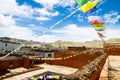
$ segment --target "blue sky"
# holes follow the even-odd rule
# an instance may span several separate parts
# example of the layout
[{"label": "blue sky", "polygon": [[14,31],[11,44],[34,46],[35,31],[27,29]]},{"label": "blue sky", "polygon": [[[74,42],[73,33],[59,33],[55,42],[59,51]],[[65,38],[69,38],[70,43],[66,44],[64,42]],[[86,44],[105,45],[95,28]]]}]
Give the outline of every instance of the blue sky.
[{"label": "blue sky", "polygon": [[[29,40],[31,39],[36,41],[45,42],[53,42],[57,40],[73,41],[80,42],[86,41],[90,41],[95,39],[100,40],[100,39],[96,32],[92,26],[89,22],[88,17],[84,16],[84,13],[79,10],[80,11],[78,11],[70,17],[54,27],[53,29],[49,30],[47,29],[52,25],[53,25],[57,22],[62,19],[66,16],[70,14],[76,10],[77,5],[74,0],[0,0],[0,36],[3,37],[9,37],[22,39]],[[92,14],[89,16],[96,16],[100,17],[101,21],[105,22],[104,26],[105,24],[106,29],[104,32],[105,36],[106,34],[106,39],[113,38],[120,38],[120,11],[119,0],[99,0],[100,2],[100,4],[96,7],[98,7],[97,11],[96,11]],[[44,35],[40,36],[38,35],[40,35],[45,31]]]}]

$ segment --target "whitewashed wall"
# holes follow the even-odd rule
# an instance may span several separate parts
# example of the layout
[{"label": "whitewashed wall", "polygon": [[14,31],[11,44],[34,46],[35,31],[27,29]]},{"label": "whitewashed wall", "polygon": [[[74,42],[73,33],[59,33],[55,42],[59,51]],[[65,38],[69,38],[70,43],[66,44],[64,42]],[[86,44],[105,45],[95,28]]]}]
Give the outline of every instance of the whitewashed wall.
[{"label": "whitewashed wall", "polygon": [[[11,51],[19,47],[20,45],[21,44],[10,43],[0,42],[0,51],[1,53],[3,49],[6,51]],[[6,45],[7,43],[7,47]]]}]

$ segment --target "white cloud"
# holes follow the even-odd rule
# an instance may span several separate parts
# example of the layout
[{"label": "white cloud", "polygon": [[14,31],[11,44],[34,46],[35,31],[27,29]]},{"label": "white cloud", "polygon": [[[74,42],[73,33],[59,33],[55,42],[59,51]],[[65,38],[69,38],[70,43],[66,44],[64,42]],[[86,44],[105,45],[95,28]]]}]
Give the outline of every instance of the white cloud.
[{"label": "white cloud", "polygon": [[[106,35],[107,33],[107,39],[114,38],[120,38],[120,28],[116,29],[112,28],[114,29],[107,29]],[[117,27],[119,26],[115,26],[113,27]]]},{"label": "white cloud", "polygon": [[105,23],[112,24],[114,24],[118,22],[120,18],[120,14],[117,12],[112,11],[112,12],[109,13],[104,15],[104,17],[103,15]]},{"label": "white cloud", "polygon": [[74,4],[75,6],[75,1],[73,0],[59,0],[58,6],[59,5],[63,7],[70,6],[68,7],[73,8]]},{"label": "white cloud", "polygon": [[57,5],[58,6],[66,7],[67,6],[73,7],[75,3],[75,1],[73,0],[49,0],[51,1],[47,0],[33,0],[36,2],[41,4],[48,9],[51,10]]},{"label": "white cloud", "polygon": [[100,8],[101,9],[97,9],[95,12],[95,14],[101,13],[102,9]]},{"label": "white cloud", "polygon": [[[96,34],[94,33],[96,33],[94,29],[91,27],[78,27],[77,25],[73,24],[69,25],[66,26],[62,29],[55,30],[53,31],[54,33],[65,34],[72,36],[77,36],[75,37],[80,36],[87,36],[85,37],[93,36],[95,34],[96,37]],[[93,35],[91,35],[92,33]],[[87,31],[87,32],[86,33],[86,31]]]},{"label": "white cloud", "polygon": [[51,9],[53,8],[55,4],[58,4],[59,0],[49,0],[51,1],[47,0],[33,0],[38,3],[39,3],[48,9],[52,8]]},{"label": "white cloud", "polygon": [[27,26],[34,27],[37,25],[31,24]]},{"label": "white cloud", "polygon": [[12,16],[5,16],[2,14],[0,14],[0,27],[4,28],[5,27],[10,27],[10,26],[15,24],[15,22],[12,18]]},{"label": "white cloud", "polygon": [[36,17],[35,19],[40,21],[45,20],[43,21],[50,20],[50,18],[46,17]]},{"label": "white cloud", "polygon": [[28,18],[37,20],[41,21],[46,20],[44,21],[49,20],[50,20],[51,17],[58,16],[59,14],[59,12],[58,11],[54,11],[54,8],[57,6],[65,7],[67,6],[71,7],[67,10],[71,9],[71,10],[75,8],[73,7],[75,3],[75,1],[73,0],[68,1],[70,0],[33,0],[36,2],[41,4],[42,6],[43,4],[43,8],[32,8],[32,6],[27,4],[17,5],[19,4],[15,1],[17,0],[0,0],[0,13],[9,15],[16,16],[24,18]]},{"label": "white cloud", "polygon": [[40,26],[34,25],[35,24],[31,24],[27,26],[31,27],[29,29],[34,31],[38,31],[42,32],[43,30],[47,30],[48,28]]},{"label": "white cloud", "polygon": [[[0,0],[0,13],[10,15],[22,17],[27,18],[39,20],[50,20],[48,18],[59,15],[59,12],[55,11],[55,12],[49,10],[45,8],[32,8],[32,6],[25,4],[21,5],[17,5],[19,4],[15,1],[17,0]],[[42,19],[39,18],[43,17],[42,18]],[[36,15],[38,16],[33,16]],[[50,0],[49,2],[51,2]]]},{"label": "white cloud", "polygon": [[0,0],[0,13],[14,15],[28,17],[30,17],[32,12],[33,12],[32,7],[27,5],[23,5],[19,6],[16,1],[17,0]]},{"label": "white cloud", "polygon": [[35,13],[33,13],[38,15],[38,17],[34,17],[35,19],[40,21],[45,20],[43,21],[50,20],[50,17],[57,16],[59,15],[59,12],[57,11],[53,12],[46,9],[47,8],[42,8],[40,9],[36,8],[35,11]]},{"label": "white cloud", "polygon": [[3,36],[10,37],[21,39],[30,39],[34,36],[34,32],[28,28],[19,26],[16,26],[16,24],[13,18],[11,17],[13,16],[5,16],[1,14],[0,15],[0,36],[5,37]]},{"label": "white cloud", "polygon": [[[101,40],[98,35],[96,31],[95,31],[93,27],[85,27],[87,26],[81,27],[76,26],[78,25],[73,24],[69,25],[68,25],[62,28],[56,30],[52,30],[49,32],[53,34],[45,34],[42,36],[40,36],[33,40],[45,42],[53,42],[57,40],[72,41],[78,42],[89,41],[97,39],[95,40]],[[103,32],[106,36],[105,41],[106,39],[115,38],[120,38],[120,33],[119,29],[113,29],[109,28],[111,29],[107,29],[105,30],[107,31]]]},{"label": "white cloud", "polygon": [[80,13],[77,17],[77,18],[79,22],[83,22],[83,16],[81,16]]},{"label": "white cloud", "polygon": [[65,40],[71,41],[75,41],[80,42],[92,40],[96,39],[100,39],[97,34],[95,30],[91,27],[92,28],[86,27],[78,27],[77,25],[74,24],[68,25],[61,29],[53,30],[49,32],[53,33],[49,35],[44,35],[39,37],[36,39],[34,39],[38,41],[53,42],[57,40],[64,40],[67,41]]},{"label": "white cloud", "polygon": [[[44,35],[39,37],[38,37],[33,40],[37,41],[44,42],[50,43],[48,42],[53,42],[57,40],[61,40],[61,38],[59,36],[55,35]],[[63,40],[63,39],[62,38],[62,40]]]},{"label": "white cloud", "polygon": [[54,12],[49,12],[46,8],[42,8],[40,9],[36,9],[36,11],[40,14],[38,15],[45,16],[55,16],[59,15],[59,11],[58,13],[57,11],[53,13]]},{"label": "white cloud", "polygon": [[101,19],[101,17],[99,16],[89,16],[88,19],[90,21],[100,21]]},{"label": "white cloud", "polygon": [[[23,27],[16,26],[12,26],[10,27],[4,28],[0,28],[0,36],[4,36],[3,37],[5,36],[15,38],[22,39],[26,39],[27,40],[31,39],[34,34],[32,31],[27,28]],[[8,32],[8,30],[9,30],[9,31]]]}]

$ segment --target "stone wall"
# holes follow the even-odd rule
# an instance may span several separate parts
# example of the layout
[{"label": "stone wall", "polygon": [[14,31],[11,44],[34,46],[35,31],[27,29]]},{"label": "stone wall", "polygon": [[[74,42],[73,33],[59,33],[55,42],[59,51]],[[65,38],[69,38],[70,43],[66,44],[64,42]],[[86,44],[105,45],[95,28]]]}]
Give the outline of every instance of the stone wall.
[{"label": "stone wall", "polygon": [[12,51],[21,45],[17,43],[12,43],[0,42],[0,53],[4,53],[6,51]]}]

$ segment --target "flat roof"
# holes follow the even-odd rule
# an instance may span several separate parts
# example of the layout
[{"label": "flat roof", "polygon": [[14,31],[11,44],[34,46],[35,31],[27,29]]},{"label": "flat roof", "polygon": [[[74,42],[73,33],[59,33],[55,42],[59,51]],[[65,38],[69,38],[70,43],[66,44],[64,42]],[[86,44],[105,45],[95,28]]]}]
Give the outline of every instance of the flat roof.
[{"label": "flat roof", "polygon": [[44,68],[42,69],[41,69],[29,72],[18,75],[4,79],[5,80],[18,80],[22,79],[26,77],[30,77],[44,73],[48,71],[60,74],[62,74],[66,75],[71,74],[77,71],[79,69],[67,67],[65,66],[51,65],[44,63],[45,64],[36,65]]},{"label": "flat roof", "polygon": [[11,60],[22,59],[22,57],[10,56],[9,56],[5,58],[0,60],[0,61]]}]

